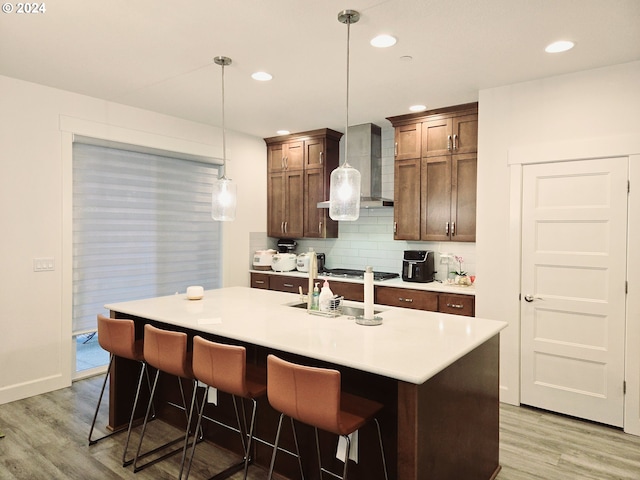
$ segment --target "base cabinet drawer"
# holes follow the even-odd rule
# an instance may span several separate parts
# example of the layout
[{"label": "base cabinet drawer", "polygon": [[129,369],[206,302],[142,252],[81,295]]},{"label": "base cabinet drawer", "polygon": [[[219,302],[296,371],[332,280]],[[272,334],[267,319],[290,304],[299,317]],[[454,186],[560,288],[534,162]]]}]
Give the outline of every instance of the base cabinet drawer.
[{"label": "base cabinet drawer", "polygon": [[475,297],[468,295],[446,294],[439,294],[439,312],[467,316],[475,316]]},{"label": "base cabinet drawer", "polygon": [[390,287],[376,287],[375,292],[375,303],[385,305],[423,310],[428,311],[438,311],[438,294],[430,292],[419,290]]},{"label": "base cabinet drawer", "polygon": [[299,289],[301,286],[305,294],[308,287],[308,279],[299,277],[292,277],[277,275],[272,275],[270,281],[270,289],[278,291],[294,293],[299,293]]},{"label": "base cabinet drawer", "polygon": [[251,272],[251,288],[270,289],[270,281],[271,275],[267,274],[257,273]]},{"label": "base cabinet drawer", "polygon": [[[343,296],[347,300],[362,302],[364,302],[364,285],[362,284],[346,282],[338,282],[329,280],[329,284],[331,289],[334,295]],[[321,281],[319,287],[322,288],[323,281]]]}]

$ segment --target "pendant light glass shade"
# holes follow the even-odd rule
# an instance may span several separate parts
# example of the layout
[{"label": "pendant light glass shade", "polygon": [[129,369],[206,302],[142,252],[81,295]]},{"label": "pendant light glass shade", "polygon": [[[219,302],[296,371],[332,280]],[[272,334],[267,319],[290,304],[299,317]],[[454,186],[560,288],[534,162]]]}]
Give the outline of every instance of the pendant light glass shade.
[{"label": "pendant light glass shade", "polygon": [[350,23],[356,23],[359,19],[359,12],[352,10],[344,10],[338,14],[338,20],[342,23],[347,24],[347,45],[346,118],[344,149],[344,163],[333,171],[330,178],[330,200],[329,215],[332,220],[341,221],[354,221],[359,218],[360,206],[361,175],[359,171],[349,165],[347,161],[348,143],[349,109],[349,54],[350,32]]},{"label": "pendant light glass shade", "polygon": [[222,175],[214,181],[212,191],[212,209],[211,214],[213,219],[217,221],[235,221],[237,200],[237,186],[231,179],[226,178],[226,139],[225,116],[224,72],[225,66],[230,65],[232,61],[229,57],[218,56],[214,58],[214,62],[222,67],[222,114],[223,160]]},{"label": "pendant light glass shade", "polygon": [[329,215],[331,219],[338,221],[354,221],[359,218],[360,206],[360,198],[361,176],[360,172],[345,162],[345,163],[332,171],[330,179],[330,202]]},{"label": "pendant light glass shade", "polygon": [[220,221],[231,221],[235,220],[237,197],[237,186],[232,180],[224,177],[215,180],[213,185],[212,194],[212,219]]}]

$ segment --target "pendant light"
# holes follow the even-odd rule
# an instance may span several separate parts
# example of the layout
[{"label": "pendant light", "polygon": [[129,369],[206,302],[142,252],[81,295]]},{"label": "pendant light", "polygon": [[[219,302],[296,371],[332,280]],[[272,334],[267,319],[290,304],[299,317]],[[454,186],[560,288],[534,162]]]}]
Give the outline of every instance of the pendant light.
[{"label": "pendant light", "polygon": [[214,57],[214,62],[222,67],[222,126],[223,158],[222,175],[214,181],[212,192],[212,219],[219,221],[231,221],[235,220],[237,197],[237,186],[231,179],[226,178],[226,140],[225,117],[224,68],[233,62],[230,58],[222,56]]},{"label": "pendant light", "polygon": [[330,182],[330,200],[329,215],[331,219],[338,221],[356,221],[359,217],[360,203],[361,176],[359,171],[349,165],[347,161],[348,143],[349,109],[349,55],[350,33],[350,24],[358,22],[360,15],[356,10],[344,10],[338,14],[338,21],[347,25],[347,61],[346,94],[346,118],[344,150],[344,163],[337,168],[331,173]]}]

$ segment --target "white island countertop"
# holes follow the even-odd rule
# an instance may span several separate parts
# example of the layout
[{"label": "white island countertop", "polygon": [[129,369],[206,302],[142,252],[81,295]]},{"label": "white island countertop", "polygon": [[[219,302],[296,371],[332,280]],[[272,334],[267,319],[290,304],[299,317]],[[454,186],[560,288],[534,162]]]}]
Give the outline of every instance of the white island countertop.
[{"label": "white island countertop", "polygon": [[[306,310],[289,306],[300,302],[299,296],[295,294],[243,287],[231,287],[205,291],[203,300],[189,300],[182,294],[104,305],[111,311],[157,321],[248,343],[304,356],[415,384],[421,384],[497,334],[507,326],[506,322],[386,306],[375,306],[383,320],[382,326],[359,326],[352,317],[343,316],[332,318],[308,314]],[[362,306],[359,302],[346,301],[345,305]]]}]

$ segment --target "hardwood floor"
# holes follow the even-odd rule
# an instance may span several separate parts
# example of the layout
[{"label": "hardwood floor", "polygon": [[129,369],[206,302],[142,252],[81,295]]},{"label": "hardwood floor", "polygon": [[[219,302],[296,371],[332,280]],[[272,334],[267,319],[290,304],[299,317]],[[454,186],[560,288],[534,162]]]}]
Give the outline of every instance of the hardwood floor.
[{"label": "hardwood floor", "polygon": [[[119,435],[106,439],[91,447],[87,445],[87,435],[102,377],[96,377],[73,383],[73,387],[0,406],[0,431],[6,436],[0,439],[0,480],[29,479],[127,479],[149,480],[176,478],[179,467],[179,454],[134,475],[131,468],[122,468],[120,461],[123,436]],[[500,462],[503,468],[496,480],[640,480],[640,437],[626,435],[619,430],[533,409],[501,405],[501,425]],[[208,478],[220,469],[235,462],[238,458],[203,442],[198,447],[190,479]],[[159,421],[152,423],[148,430],[150,442],[154,438],[179,436],[179,431]],[[250,480],[266,479],[266,472],[254,466],[250,468]],[[132,440],[132,445],[137,445],[137,435]],[[240,479],[242,475],[238,473],[232,479]]]}]

